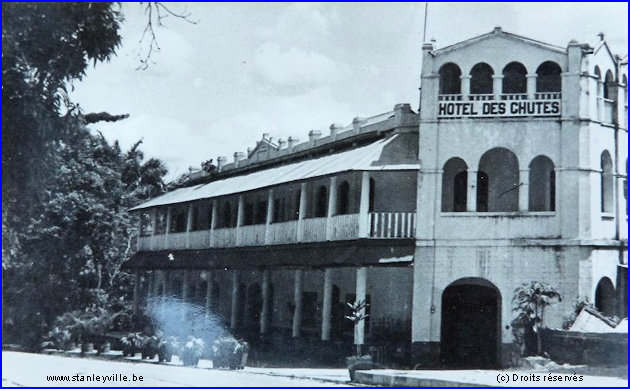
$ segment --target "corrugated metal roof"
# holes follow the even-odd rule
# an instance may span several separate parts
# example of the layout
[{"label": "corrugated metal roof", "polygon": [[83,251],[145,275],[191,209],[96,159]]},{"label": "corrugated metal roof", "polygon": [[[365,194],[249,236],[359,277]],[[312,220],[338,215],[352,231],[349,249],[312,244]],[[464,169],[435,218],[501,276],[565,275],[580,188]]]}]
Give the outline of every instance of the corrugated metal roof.
[{"label": "corrugated metal roof", "polygon": [[373,161],[379,160],[384,147],[398,136],[395,135],[389,138],[380,140],[366,146],[339,153],[259,171],[248,174],[226,178],[208,183],[174,190],[130,209],[132,211],[163,205],[180,203],[238,193],[316,177],[346,171],[391,170],[410,170],[419,169],[418,165],[409,164],[399,165],[371,165]]}]

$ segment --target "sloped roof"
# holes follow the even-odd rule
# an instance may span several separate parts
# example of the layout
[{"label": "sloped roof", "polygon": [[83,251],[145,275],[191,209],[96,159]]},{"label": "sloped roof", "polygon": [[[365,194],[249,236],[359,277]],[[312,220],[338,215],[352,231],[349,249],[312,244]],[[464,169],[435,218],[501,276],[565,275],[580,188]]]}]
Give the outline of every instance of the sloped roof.
[{"label": "sloped roof", "polygon": [[228,178],[194,186],[177,189],[150,200],[131,209],[133,211],[170,204],[174,204],[209,198],[245,192],[253,190],[316,177],[346,171],[389,170],[413,170],[418,169],[419,165],[410,164],[398,165],[372,165],[373,162],[379,160],[384,147],[398,136],[394,135],[388,138],[382,139],[368,145],[339,153],[293,163],[251,173]]},{"label": "sloped roof", "polygon": [[447,52],[464,47],[488,39],[499,36],[519,41],[542,48],[562,53],[566,53],[566,48],[539,41],[512,33],[505,32],[499,26],[491,32],[474,37],[439,49],[433,50],[433,53],[438,54]]}]

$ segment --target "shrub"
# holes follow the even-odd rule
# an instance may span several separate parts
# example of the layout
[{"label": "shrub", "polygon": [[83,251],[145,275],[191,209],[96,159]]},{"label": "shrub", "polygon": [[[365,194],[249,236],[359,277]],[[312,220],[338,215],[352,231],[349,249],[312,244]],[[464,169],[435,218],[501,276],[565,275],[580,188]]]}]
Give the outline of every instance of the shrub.
[{"label": "shrub", "polygon": [[218,339],[214,342],[212,347],[214,355],[213,360],[213,366],[216,368],[224,368],[235,369],[244,367],[245,360],[244,356],[249,352],[249,347],[248,342],[240,341],[232,337],[223,337]]}]

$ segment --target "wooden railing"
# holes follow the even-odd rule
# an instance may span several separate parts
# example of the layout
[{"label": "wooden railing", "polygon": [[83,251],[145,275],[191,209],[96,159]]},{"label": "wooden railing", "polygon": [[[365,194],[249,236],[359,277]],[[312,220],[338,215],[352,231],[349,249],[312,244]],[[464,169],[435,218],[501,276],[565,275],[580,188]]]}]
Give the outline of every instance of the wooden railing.
[{"label": "wooden railing", "polygon": [[344,215],[340,215],[334,216],[329,219],[329,223],[332,225],[329,228],[331,232],[330,240],[343,240],[354,239],[358,238],[359,226],[359,214],[348,214]]},{"label": "wooden railing", "polygon": [[415,236],[415,212],[376,212],[369,214],[370,228],[370,238],[411,238]]},{"label": "wooden railing", "polygon": [[307,242],[322,241],[326,241],[326,224],[327,218],[323,217],[324,218],[312,218],[303,220],[303,241]]},{"label": "wooden railing", "polygon": [[298,221],[287,221],[289,222],[275,223],[268,225],[269,233],[268,231],[270,243],[282,244],[283,243],[297,243],[297,231]]},{"label": "wooden railing", "polygon": [[265,236],[266,224],[260,225],[254,225],[242,226],[237,229],[239,235],[240,234],[239,240],[239,244],[243,246],[252,246],[261,245],[265,244]]},{"label": "wooden railing", "polygon": [[212,238],[214,243],[214,247],[232,247],[236,246],[236,238],[237,228],[223,228],[221,229],[216,229],[212,231]]},{"label": "wooden railing", "polygon": [[225,228],[210,230],[191,231],[187,233],[172,233],[138,237],[137,246],[140,251],[178,250],[187,249],[201,249],[213,247],[222,248],[226,247],[288,244],[302,242],[321,242],[329,240],[350,240],[362,238],[411,238],[415,236],[415,212],[378,212],[365,215],[367,225],[366,236],[360,236],[361,214],[336,215],[329,218],[312,218],[279,223],[242,226],[235,228]]}]

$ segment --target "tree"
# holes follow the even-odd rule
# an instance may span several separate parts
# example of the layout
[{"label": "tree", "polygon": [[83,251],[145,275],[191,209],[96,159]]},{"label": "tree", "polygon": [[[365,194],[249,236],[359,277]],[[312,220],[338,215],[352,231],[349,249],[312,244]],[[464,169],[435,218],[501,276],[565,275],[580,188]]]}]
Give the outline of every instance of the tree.
[{"label": "tree", "polygon": [[529,283],[524,283],[515,289],[512,300],[513,306],[513,310],[517,315],[513,322],[513,327],[519,328],[519,326],[532,329],[536,334],[537,355],[542,355],[541,336],[540,331],[544,317],[544,311],[546,307],[556,303],[562,301],[562,296],[555,288],[547,284],[536,281],[532,281]]}]

